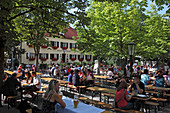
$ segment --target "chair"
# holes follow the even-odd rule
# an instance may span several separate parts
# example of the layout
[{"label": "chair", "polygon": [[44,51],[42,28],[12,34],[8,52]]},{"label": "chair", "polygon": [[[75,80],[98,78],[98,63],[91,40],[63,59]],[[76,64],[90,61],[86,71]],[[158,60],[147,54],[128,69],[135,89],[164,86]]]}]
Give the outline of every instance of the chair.
[{"label": "chair", "polygon": [[[9,108],[10,100],[12,99],[16,99],[18,97],[16,96],[9,96],[7,97],[8,103],[8,110]],[[15,103],[14,102],[14,104],[15,104]]]}]

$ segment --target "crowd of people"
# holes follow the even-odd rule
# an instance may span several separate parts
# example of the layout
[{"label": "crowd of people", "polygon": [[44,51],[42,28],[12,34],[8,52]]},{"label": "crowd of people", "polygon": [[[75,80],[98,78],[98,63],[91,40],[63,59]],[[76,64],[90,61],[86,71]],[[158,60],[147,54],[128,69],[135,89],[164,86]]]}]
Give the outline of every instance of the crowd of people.
[{"label": "crowd of people", "polygon": [[[168,68],[165,70],[162,68],[156,69],[158,70],[153,70],[151,66],[150,67],[146,65],[145,66],[141,66],[135,65],[133,67],[132,73],[131,73],[129,65],[125,65],[127,66],[123,69],[119,66],[111,66],[101,67],[99,71],[101,75],[105,75],[108,76],[108,79],[116,81],[115,88],[116,86],[115,105],[118,107],[122,109],[134,109],[139,110],[141,106],[140,105],[138,101],[136,106],[134,106],[134,99],[132,98],[136,93],[141,94],[145,94],[145,85],[151,84],[157,87],[166,87],[170,88],[170,71]],[[39,75],[36,75],[36,69],[34,65],[32,67],[31,71],[25,70],[22,67],[22,65],[20,65],[17,70],[17,72],[12,74],[11,77],[7,77],[6,73],[4,76],[4,89],[4,95],[8,97],[9,96],[17,95],[17,90],[21,88],[23,82],[29,84],[33,84],[32,86],[24,89],[24,94],[29,94],[31,95],[33,100],[34,100],[36,96],[33,92],[40,90],[41,88],[41,79]],[[54,64],[49,70],[49,75],[54,78],[56,78],[62,80],[62,79],[68,77],[67,81],[69,82],[69,85],[79,86],[83,85],[88,87],[89,86],[93,86],[94,84],[95,79],[94,75],[94,71],[93,67],[87,66],[78,66],[68,65],[61,67],[60,65],[56,65]],[[43,104],[43,110],[44,112],[48,112],[53,109],[55,109],[51,107],[52,106],[57,102],[63,107],[67,106],[65,104],[59,96],[58,94],[59,88],[59,83],[55,80],[51,80],[45,94]],[[18,72],[23,74],[18,79],[17,76]],[[5,104],[7,100],[7,97],[4,101]],[[151,82],[151,76],[153,77],[153,78]]]}]

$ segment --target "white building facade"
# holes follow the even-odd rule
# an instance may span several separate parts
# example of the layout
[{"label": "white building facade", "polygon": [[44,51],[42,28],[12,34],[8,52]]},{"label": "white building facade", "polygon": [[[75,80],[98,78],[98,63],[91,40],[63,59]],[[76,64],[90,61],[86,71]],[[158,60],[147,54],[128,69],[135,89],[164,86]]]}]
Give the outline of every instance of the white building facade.
[{"label": "white building facade", "polygon": [[[76,44],[76,41],[71,38],[73,37],[67,38],[55,38],[47,37],[51,46],[43,45],[41,46],[38,61],[39,59],[39,64],[52,64],[69,63],[80,62],[78,63],[85,62],[92,62],[93,60],[92,54],[90,53],[85,55],[80,52],[82,51],[78,49]],[[22,42],[22,48],[24,48],[26,52],[25,53],[21,55],[21,63],[28,64],[35,64],[35,53],[33,47],[33,45],[30,45],[26,42]],[[72,29],[71,27],[70,29]]]}]

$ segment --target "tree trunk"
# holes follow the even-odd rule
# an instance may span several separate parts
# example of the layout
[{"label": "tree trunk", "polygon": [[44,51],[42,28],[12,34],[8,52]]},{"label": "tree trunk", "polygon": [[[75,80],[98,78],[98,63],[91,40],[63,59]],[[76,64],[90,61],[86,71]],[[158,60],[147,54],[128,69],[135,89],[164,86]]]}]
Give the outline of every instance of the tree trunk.
[{"label": "tree trunk", "polygon": [[3,82],[4,68],[4,50],[6,41],[1,39],[0,42],[0,106],[1,104],[1,91]]}]

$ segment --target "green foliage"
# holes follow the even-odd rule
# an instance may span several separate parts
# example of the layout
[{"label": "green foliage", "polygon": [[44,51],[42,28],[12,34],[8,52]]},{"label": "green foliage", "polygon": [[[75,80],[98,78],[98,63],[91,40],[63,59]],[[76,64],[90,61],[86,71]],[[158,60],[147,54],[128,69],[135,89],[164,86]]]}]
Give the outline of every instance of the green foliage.
[{"label": "green foliage", "polygon": [[163,19],[163,16],[157,15],[157,11],[154,5],[152,11],[148,12],[150,15],[145,15],[143,11],[145,11],[145,7],[147,6],[147,2],[143,1],[139,2],[138,0],[132,0],[130,1],[126,0],[122,3],[114,2],[111,3],[107,1],[101,2],[93,2],[90,8],[87,12],[87,16],[90,20],[87,25],[81,26],[77,25],[77,29],[79,37],[79,39],[77,42],[79,48],[83,50],[83,52],[92,52],[94,56],[97,56],[97,59],[104,58],[105,60],[113,57],[117,57],[123,59],[129,56],[127,50],[127,43],[132,42],[136,43],[135,51],[135,55],[140,55],[144,57],[152,58],[158,54],[167,53],[169,46],[168,39],[169,29],[168,31],[169,19]]},{"label": "green foliage", "polygon": [[142,21],[141,17],[142,13],[141,12],[140,7],[136,7],[134,4],[143,6],[142,2],[141,4],[135,0],[130,3],[130,9],[127,8],[127,5],[116,2],[111,3],[106,1],[104,2],[93,2],[92,6],[91,7],[87,13],[87,17],[91,19],[88,26],[87,24],[84,28],[80,26],[76,27],[80,38],[77,43],[82,46],[80,48],[84,50],[85,52],[89,52],[92,51],[93,55],[99,56],[103,58],[105,58],[113,56],[117,56],[123,58],[125,58],[127,54],[127,48],[126,44],[132,41],[136,43],[136,37],[142,37],[142,33],[140,29],[142,25],[141,22]]}]

